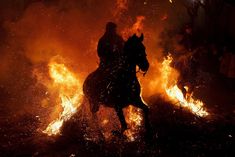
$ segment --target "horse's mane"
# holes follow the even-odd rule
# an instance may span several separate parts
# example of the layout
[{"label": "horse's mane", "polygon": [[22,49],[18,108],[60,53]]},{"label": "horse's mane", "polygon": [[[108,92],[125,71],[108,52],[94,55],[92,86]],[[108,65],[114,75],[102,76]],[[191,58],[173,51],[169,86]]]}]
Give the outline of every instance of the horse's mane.
[{"label": "horse's mane", "polygon": [[137,39],[137,36],[134,35],[134,36],[129,37],[127,41],[125,42],[124,47],[124,52],[126,50],[127,52],[130,48],[130,45],[131,47],[135,39]]}]

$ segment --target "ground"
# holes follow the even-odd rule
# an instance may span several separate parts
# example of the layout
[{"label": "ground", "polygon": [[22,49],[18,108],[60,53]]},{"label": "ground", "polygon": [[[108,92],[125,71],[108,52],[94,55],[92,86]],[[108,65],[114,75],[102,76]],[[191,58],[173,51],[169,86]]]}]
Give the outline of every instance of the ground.
[{"label": "ground", "polygon": [[[148,102],[151,107],[150,116],[152,127],[152,137],[151,141],[146,141],[141,137],[133,142],[127,142],[124,138],[118,137],[114,137],[109,141],[95,141],[85,140],[86,131],[87,124],[79,120],[79,115],[75,115],[71,120],[64,125],[61,136],[49,137],[41,132],[40,128],[41,124],[41,119],[32,114],[26,113],[20,115],[14,116],[14,112],[10,112],[2,105],[0,109],[1,114],[0,118],[0,151],[1,157],[22,156],[64,157],[85,156],[145,156],[184,157],[205,157],[210,156],[231,157],[235,156],[234,148],[235,126],[235,116],[234,103],[235,101],[234,80],[221,77],[209,79],[205,86],[198,87],[195,92],[195,96],[204,101],[209,112],[213,114],[207,119],[197,117],[186,111],[176,107],[162,99],[160,95],[156,95],[149,98]],[[2,103],[7,104],[7,99]]]}]

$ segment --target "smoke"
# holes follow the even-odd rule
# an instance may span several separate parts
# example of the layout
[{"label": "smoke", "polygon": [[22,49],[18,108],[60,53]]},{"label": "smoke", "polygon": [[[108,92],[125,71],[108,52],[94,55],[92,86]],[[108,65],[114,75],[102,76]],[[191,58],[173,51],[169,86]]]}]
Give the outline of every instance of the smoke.
[{"label": "smoke", "polygon": [[[53,5],[48,6],[42,2],[36,3],[31,4],[24,12],[21,18],[15,22],[5,22],[5,27],[10,36],[8,40],[12,47],[17,49],[21,49],[24,54],[31,62],[36,64],[42,62],[47,62],[52,56],[59,55],[63,56],[67,58],[73,59],[74,62],[78,62],[81,69],[86,68],[80,63],[88,58],[92,59],[91,64],[94,63],[95,55],[91,53],[92,42],[96,41],[97,35],[97,31],[102,32],[102,27],[100,27],[96,24],[103,22],[97,22],[91,14],[85,10],[90,9],[88,8],[80,10],[80,8],[75,5],[75,0],[72,4],[71,2],[65,3],[65,1],[61,1]],[[96,25],[96,29],[94,29],[94,24]],[[100,14],[95,14],[98,16]]]}]

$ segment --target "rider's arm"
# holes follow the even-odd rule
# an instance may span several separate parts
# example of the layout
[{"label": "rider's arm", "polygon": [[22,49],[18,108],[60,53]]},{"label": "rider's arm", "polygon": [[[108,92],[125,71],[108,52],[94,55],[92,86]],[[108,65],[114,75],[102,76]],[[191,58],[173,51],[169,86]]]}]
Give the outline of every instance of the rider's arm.
[{"label": "rider's arm", "polygon": [[98,43],[97,49],[98,55],[100,58],[108,56],[107,55],[107,51],[108,53],[107,46],[106,47],[105,43],[101,38]]},{"label": "rider's arm", "polygon": [[104,52],[103,53],[103,48],[104,50],[101,40],[101,38],[98,43],[97,50],[99,58],[100,57],[102,57]]},{"label": "rider's arm", "polygon": [[97,52],[98,52],[98,56],[101,58],[105,58],[110,57],[111,53],[109,52],[112,52],[111,46],[109,42],[107,42],[101,38],[98,43]]}]

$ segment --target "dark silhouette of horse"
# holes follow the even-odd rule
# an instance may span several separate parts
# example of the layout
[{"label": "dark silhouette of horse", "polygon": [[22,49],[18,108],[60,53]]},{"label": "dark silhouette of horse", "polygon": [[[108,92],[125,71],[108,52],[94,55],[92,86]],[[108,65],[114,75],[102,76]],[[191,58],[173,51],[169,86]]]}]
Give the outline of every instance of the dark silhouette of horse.
[{"label": "dark silhouette of horse", "polygon": [[134,35],[127,40],[124,45],[123,53],[112,62],[112,64],[107,67],[100,67],[89,75],[86,79],[83,86],[83,91],[88,100],[90,104],[90,109],[94,116],[97,111],[98,111],[101,104],[110,107],[114,108],[118,116],[121,123],[121,134],[127,129],[127,125],[124,117],[122,109],[130,104],[134,106],[142,109],[144,114],[144,121],[146,132],[149,128],[149,124],[148,117],[149,109],[147,105],[143,102],[140,96],[141,88],[136,76],[136,65],[144,74],[148,71],[149,63],[146,57],[145,47],[142,42],[144,37],[142,33],[141,38]]}]

